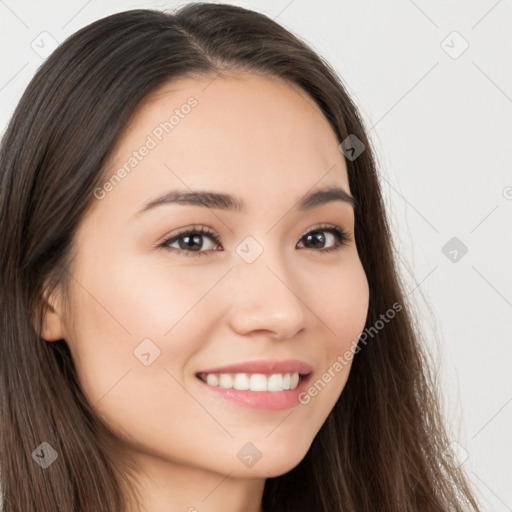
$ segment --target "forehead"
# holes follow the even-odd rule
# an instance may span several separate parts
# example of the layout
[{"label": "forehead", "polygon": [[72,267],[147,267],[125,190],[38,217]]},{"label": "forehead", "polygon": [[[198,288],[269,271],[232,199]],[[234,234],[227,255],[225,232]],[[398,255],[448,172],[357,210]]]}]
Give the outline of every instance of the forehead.
[{"label": "forehead", "polygon": [[[137,208],[156,192],[161,192],[168,188],[211,189],[241,195],[241,191],[246,190],[245,201],[250,204],[252,198],[259,200],[263,197],[281,201],[300,196],[316,185],[340,185],[349,193],[347,170],[336,135],[314,100],[303,90],[280,79],[248,73],[233,73],[223,77],[205,76],[181,78],[170,82],[145,98],[138,108],[111,155],[108,168],[107,178],[123,166],[128,170],[122,184],[114,191],[119,200],[134,200]],[[144,151],[145,155],[132,162],[133,169],[127,164],[144,145],[150,149]]]}]

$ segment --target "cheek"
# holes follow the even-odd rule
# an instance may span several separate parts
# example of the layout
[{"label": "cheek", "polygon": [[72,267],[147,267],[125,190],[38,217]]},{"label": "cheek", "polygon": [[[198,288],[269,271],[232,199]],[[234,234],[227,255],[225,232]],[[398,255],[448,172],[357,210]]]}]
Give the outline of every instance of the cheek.
[{"label": "cheek", "polygon": [[[322,407],[324,420],[339,397],[347,381],[352,364],[354,353],[359,337],[365,326],[369,303],[369,288],[366,275],[359,259],[355,258],[345,265],[340,265],[338,270],[328,272],[323,276],[318,276],[315,280],[318,285],[322,284],[321,293],[317,293],[315,299],[315,312],[318,316],[318,335],[322,340],[323,355],[321,368],[316,380],[309,389],[303,403],[314,400],[317,407]],[[319,401],[314,397],[323,396]]]},{"label": "cheek", "polygon": [[327,268],[321,272],[317,271],[308,286],[316,291],[308,296],[314,306],[314,311],[318,318],[319,329],[325,333],[324,342],[331,358],[334,352],[344,351],[351,346],[352,341],[357,342],[359,335],[364,328],[367,316],[369,303],[369,288],[367,278],[359,258],[354,256],[342,262],[339,266]]},{"label": "cheek", "polygon": [[176,296],[177,290],[161,279],[155,279],[149,274],[136,273],[128,266],[117,265],[112,267],[102,266],[102,271],[93,273],[81,269],[78,279],[87,289],[78,285],[73,288],[75,338],[71,340],[70,347],[77,370],[79,382],[88,402],[113,432],[141,448],[155,436],[162,447],[166,447],[174,453],[186,455],[183,447],[168,440],[170,430],[176,417],[180,417],[180,429],[187,432],[189,418],[180,416],[180,411],[194,410],[195,415],[201,415],[201,409],[179,383],[183,382],[186,363],[196,349],[192,344],[193,335],[186,314],[195,295],[190,290],[186,293],[185,304]]},{"label": "cheek", "polygon": [[[88,259],[84,256],[83,261],[91,261],[95,263],[75,269],[72,289],[73,315],[73,338],[68,340],[82,387],[93,405],[115,386],[123,389],[123,380],[138,384],[135,388],[148,391],[168,388],[172,379],[163,369],[167,368],[177,379],[182,380],[181,370],[186,361],[196,349],[190,341],[193,337],[190,320],[194,317],[193,307],[207,290],[207,284],[199,283],[189,276],[175,270],[164,276],[153,267],[141,265],[129,259],[111,258],[117,263],[101,262],[93,258]],[[132,400],[136,411],[137,393],[130,392],[121,400],[126,404]]]},{"label": "cheek", "polygon": [[139,255],[131,257],[124,251],[116,252],[115,243],[95,253],[88,244],[85,249],[80,266],[74,269],[73,294],[75,338],[70,343],[82,387],[87,394],[91,403],[95,403],[122,379],[138,382],[138,389],[147,389],[150,397],[152,389],[167,390],[173,381],[171,375],[182,383],[190,360],[201,349],[209,329],[218,319],[218,293],[222,293],[222,286],[213,294],[216,283],[220,284],[225,270],[213,265],[185,265],[170,258],[166,259],[165,254],[149,263]]}]

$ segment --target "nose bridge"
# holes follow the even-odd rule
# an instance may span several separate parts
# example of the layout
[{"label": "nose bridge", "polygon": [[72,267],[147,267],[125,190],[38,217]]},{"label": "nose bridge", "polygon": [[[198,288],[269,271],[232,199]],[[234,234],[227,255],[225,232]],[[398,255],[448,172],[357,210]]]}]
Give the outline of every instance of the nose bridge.
[{"label": "nose bridge", "polygon": [[272,250],[268,247],[258,249],[254,240],[245,239],[237,248],[237,252],[240,259],[231,275],[236,290],[233,295],[234,306],[231,318],[233,328],[241,333],[246,333],[251,330],[266,330],[271,331],[280,338],[291,338],[304,328],[307,317],[307,307],[297,288],[301,287],[294,274],[287,265],[282,251],[277,249]]}]

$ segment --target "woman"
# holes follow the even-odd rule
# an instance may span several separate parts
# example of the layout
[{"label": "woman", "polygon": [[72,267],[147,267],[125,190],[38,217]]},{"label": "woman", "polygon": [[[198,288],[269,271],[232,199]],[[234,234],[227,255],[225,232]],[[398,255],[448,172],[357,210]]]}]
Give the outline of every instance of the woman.
[{"label": "woman", "polygon": [[147,10],[126,11],[104,18],[76,32],[49,57],[29,84],[3,137],[0,158],[0,224],[4,248],[1,257],[1,351],[2,419],[0,459],[5,511],[262,511],[444,511],[480,510],[463,473],[446,455],[449,442],[442,423],[433,382],[397,271],[372,150],[356,108],[330,66],[297,38],[264,15],[238,7],[217,4],[190,4],[171,14]]}]

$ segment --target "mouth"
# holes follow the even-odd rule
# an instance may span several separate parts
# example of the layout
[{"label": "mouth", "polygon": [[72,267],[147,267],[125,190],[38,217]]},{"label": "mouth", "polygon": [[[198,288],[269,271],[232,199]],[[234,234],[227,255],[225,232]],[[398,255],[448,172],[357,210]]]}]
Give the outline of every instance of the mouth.
[{"label": "mouth", "polygon": [[252,360],[202,370],[194,374],[202,390],[215,400],[220,400],[219,405],[226,401],[236,406],[248,407],[256,410],[272,412],[292,408],[304,403],[301,398],[307,394],[306,390],[313,378],[313,366],[306,362],[296,359],[269,359],[265,360]]},{"label": "mouth", "polygon": [[196,374],[196,378],[209,386],[225,389],[233,389],[239,391],[266,392],[275,392],[292,391],[307,380],[311,373],[303,373],[295,372],[264,374],[262,373],[247,373],[243,372],[237,373],[211,373],[201,372]]},{"label": "mouth", "polygon": [[305,374],[293,372],[283,374],[277,373],[268,374],[246,373],[201,373],[196,374],[197,383],[204,392],[215,400],[220,400],[219,407],[223,403],[229,403],[236,407],[248,408],[262,412],[271,413],[284,410],[306,404],[301,397],[307,394],[307,390],[313,378],[313,372]]}]

